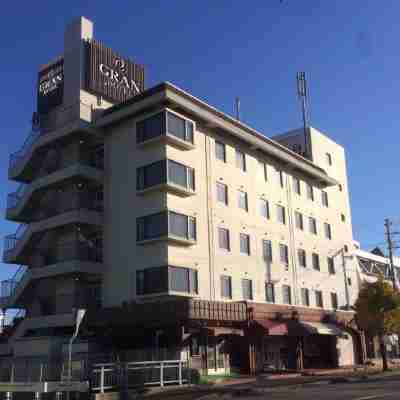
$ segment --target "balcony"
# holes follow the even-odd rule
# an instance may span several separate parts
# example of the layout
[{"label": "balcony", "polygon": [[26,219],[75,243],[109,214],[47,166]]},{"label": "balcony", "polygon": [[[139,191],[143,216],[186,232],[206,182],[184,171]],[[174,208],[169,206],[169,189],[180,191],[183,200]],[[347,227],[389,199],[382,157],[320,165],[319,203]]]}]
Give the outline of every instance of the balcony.
[{"label": "balcony", "polygon": [[24,306],[22,295],[24,291],[33,280],[38,279],[50,278],[55,276],[73,274],[90,274],[101,275],[103,270],[102,265],[102,248],[97,245],[97,241],[88,241],[82,242],[76,241],[72,241],[51,247],[45,254],[41,254],[34,265],[29,269],[24,266],[19,267],[19,268],[12,278],[1,282],[0,304],[0,308],[15,308]]},{"label": "balcony", "polygon": [[32,205],[44,190],[50,189],[57,185],[67,181],[71,181],[75,179],[81,179],[85,181],[92,181],[102,183],[103,175],[102,171],[95,167],[79,163],[60,170],[38,179],[29,184],[22,183],[15,192],[9,194],[7,198],[6,218],[10,220],[22,222],[28,222],[32,219],[30,211],[28,212]]},{"label": "balcony", "polygon": [[188,246],[196,244],[196,218],[171,211],[164,211],[159,213],[137,218],[137,244],[143,245],[154,242],[167,240],[179,245]]},{"label": "balcony", "polygon": [[15,233],[5,237],[3,259],[7,263],[14,263],[27,264],[29,259],[28,248],[38,242],[45,232],[64,226],[77,224],[102,226],[102,209],[103,211],[102,199],[99,192],[75,191],[77,192],[62,193],[55,192],[55,196],[51,199],[46,206],[42,205],[38,207],[39,213],[37,216],[37,221],[30,224],[21,224]]},{"label": "balcony", "polygon": [[190,150],[195,147],[194,140],[195,125],[194,122],[175,113],[170,110],[165,110],[149,116],[141,120],[136,123],[136,129],[137,143],[138,147],[142,147],[160,143],[160,142],[167,143],[184,150]]},{"label": "balcony", "polygon": [[167,159],[158,161],[149,165],[144,166],[137,169],[137,193],[141,195],[157,191],[166,191],[182,197],[187,197],[195,194],[195,173],[194,169],[172,160]]},{"label": "balcony", "polygon": [[[19,150],[11,154],[9,162],[9,167],[8,171],[9,179],[18,181],[27,182],[32,179],[32,164],[42,157],[39,150],[44,148],[51,143],[65,139],[72,134],[81,135],[92,135],[98,133],[85,121],[90,121],[92,112],[91,107],[81,103],[77,103],[69,107],[64,108],[48,116],[40,122],[41,129],[32,130]],[[84,121],[82,116],[85,116]]]}]

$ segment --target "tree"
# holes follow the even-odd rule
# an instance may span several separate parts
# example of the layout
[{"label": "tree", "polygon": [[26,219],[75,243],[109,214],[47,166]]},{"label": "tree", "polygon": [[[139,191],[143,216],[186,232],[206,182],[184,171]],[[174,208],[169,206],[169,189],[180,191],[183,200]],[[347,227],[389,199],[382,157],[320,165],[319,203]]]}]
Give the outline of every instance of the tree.
[{"label": "tree", "polygon": [[384,340],[384,336],[390,334],[400,333],[400,294],[393,290],[392,286],[380,277],[376,282],[372,283],[364,282],[359,293],[358,298],[355,304],[356,316],[359,327],[369,334],[379,338],[380,351],[382,356],[383,368],[384,371],[388,370],[386,347]]}]

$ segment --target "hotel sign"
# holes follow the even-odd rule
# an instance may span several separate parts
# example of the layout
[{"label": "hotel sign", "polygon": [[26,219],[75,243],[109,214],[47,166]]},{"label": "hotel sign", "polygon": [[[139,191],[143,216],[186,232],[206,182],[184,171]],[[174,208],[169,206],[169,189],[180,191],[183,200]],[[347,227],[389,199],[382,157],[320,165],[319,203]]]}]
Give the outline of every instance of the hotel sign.
[{"label": "hotel sign", "polygon": [[106,47],[101,43],[94,40],[85,41],[85,90],[101,96],[114,103],[120,103],[140,93],[144,90],[144,67],[118,55],[109,48]]},{"label": "hotel sign", "polygon": [[60,60],[46,67],[39,72],[37,94],[37,110],[40,115],[48,112],[53,108],[63,103],[64,81],[64,60],[60,58]]}]

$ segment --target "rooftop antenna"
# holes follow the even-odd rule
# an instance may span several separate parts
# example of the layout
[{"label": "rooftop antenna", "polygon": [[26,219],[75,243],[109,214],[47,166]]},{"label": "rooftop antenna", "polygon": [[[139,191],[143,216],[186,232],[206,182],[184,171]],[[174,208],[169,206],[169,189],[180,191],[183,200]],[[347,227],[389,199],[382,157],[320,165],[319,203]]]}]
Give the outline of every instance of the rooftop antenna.
[{"label": "rooftop antenna", "polygon": [[303,126],[304,134],[304,144],[305,148],[304,152],[304,156],[308,156],[309,152],[308,136],[307,129],[309,125],[307,107],[308,99],[307,80],[306,82],[305,72],[297,72],[297,92],[298,96],[301,101],[302,109]]},{"label": "rooftop antenna", "polygon": [[236,97],[235,102],[235,110],[236,118],[239,122],[240,120],[240,98],[238,97]]}]

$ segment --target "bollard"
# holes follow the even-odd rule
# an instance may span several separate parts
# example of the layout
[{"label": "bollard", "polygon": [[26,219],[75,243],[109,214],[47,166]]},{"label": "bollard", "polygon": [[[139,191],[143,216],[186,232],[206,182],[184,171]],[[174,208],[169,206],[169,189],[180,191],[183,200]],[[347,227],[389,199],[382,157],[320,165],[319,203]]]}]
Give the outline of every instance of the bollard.
[{"label": "bollard", "polygon": [[35,392],[34,399],[35,400],[41,400],[41,393],[39,392]]},{"label": "bollard", "polygon": [[100,393],[104,393],[104,366],[101,366],[100,377]]},{"label": "bollard", "polygon": [[12,400],[12,392],[6,392],[5,396],[5,400]]}]

